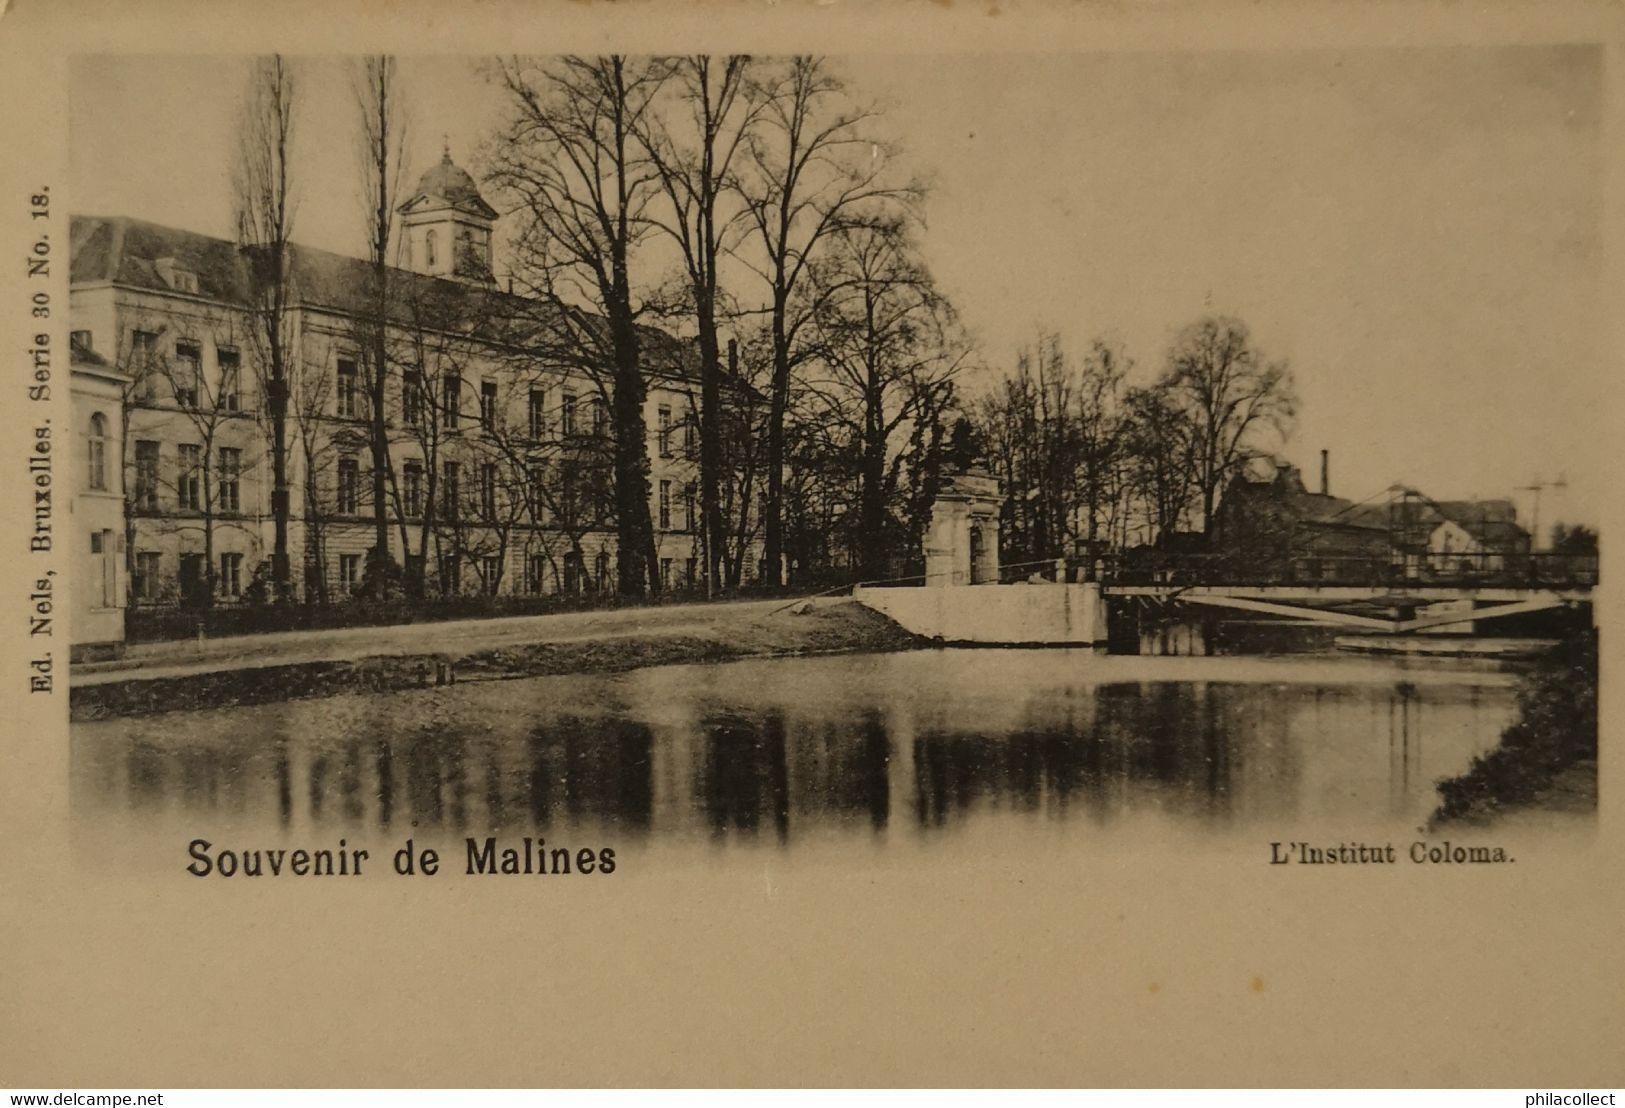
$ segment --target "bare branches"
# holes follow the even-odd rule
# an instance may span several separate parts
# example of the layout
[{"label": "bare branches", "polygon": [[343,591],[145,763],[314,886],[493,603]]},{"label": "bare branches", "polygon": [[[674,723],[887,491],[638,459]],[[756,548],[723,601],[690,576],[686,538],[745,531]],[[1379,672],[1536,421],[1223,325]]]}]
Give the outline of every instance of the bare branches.
[{"label": "bare branches", "polygon": [[[358,314],[353,321],[367,398],[368,434],[372,463],[374,543],[368,585],[376,591],[385,592],[396,575],[389,563],[389,524],[386,494],[394,479],[386,413],[389,373],[388,339],[394,295],[391,252],[404,163],[406,127],[396,60],[389,56],[371,56],[358,63],[353,73],[352,88],[357,121],[357,151],[367,232],[371,287],[367,292],[368,311]],[[404,520],[399,524],[403,551],[409,547]],[[421,582],[408,581],[408,587],[415,590]]]},{"label": "bare branches", "polygon": [[[639,136],[669,71],[666,64],[613,56],[560,58],[543,62],[514,58],[498,63],[493,75],[507,93],[510,115],[492,157],[490,180],[507,195],[521,222],[513,259],[516,276],[539,298],[546,317],[538,322],[577,350],[576,362],[601,383],[614,429],[614,491],[619,585],[623,592],[659,591],[661,587],[650,508],[650,466],[643,409],[647,391],[640,304],[632,273],[637,251],[652,229],[648,211],[659,190],[659,172],[640,153]],[[595,309],[598,320],[583,314],[583,308]]]},{"label": "bare branches", "polygon": [[1232,317],[1206,317],[1182,329],[1169,351],[1161,383],[1184,413],[1191,429],[1197,489],[1200,498],[1204,530],[1211,526],[1219,494],[1252,458],[1270,453],[1290,431],[1296,413],[1297,401],[1290,371],[1284,362],[1270,362],[1253,345],[1246,324]]},{"label": "bare branches", "polygon": [[234,170],[239,244],[244,254],[248,278],[253,362],[271,426],[273,541],[272,582],[274,597],[284,601],[292,595],[288,551],[290,504],[287,476],[287,415],[291,354],[293,346],[291,238],[295,208],[289,156],[293,138],[297,85],[288,63],[279,54],[255,61],[239,124],[239,158]]},{"label": "bare branches", "polygon": [[739,187],[759,251],[758,262],[748,263],[766,283],[774,348],[774,369],[770,397],[765,525],[765,552],[770,584],[782,582],[783,542],[782,529],[786,418],[794,369],[804,355],[798,347],[800,332],[818,312],[817,298],[802,298],[800,312],[793,307],[805,276],[827,238],[845,227],[869,224],[885,218],[889,208],[918,203],[924,192],[916,182],[898,182],[888,160],[893,148],[870,133],[874,112],[851,103],[844,84],[821,58],[798,56],[758,81],[756,94],[762,104],[760,122],[748,139]]}]

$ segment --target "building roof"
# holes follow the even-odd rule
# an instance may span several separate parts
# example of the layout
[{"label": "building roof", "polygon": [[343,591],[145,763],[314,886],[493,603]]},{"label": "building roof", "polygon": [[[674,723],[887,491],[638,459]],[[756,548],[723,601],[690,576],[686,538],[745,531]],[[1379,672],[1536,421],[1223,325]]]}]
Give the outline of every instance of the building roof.
[{"label": "building roof", "polygon": [[[230,241],[126,217],[72,216],[70,228],[70,282],[75,285],[109,282],[126,287],[170,294],[181,292],[160,270],[160,261],[195,276],[198,297],[247,309],[252,303],[250,274],[254,254]],[[480,284],[425,275],[391,266],[390,320],[400,326],[476,334],[486,341],[520,347],[558,348],[564,333],[592,335],[608,346],[608,321],[590,312],[502,291],[493,283]],[[351,316],[371,310],[372,265],[361,259],[297,244],[289,244],[291,284],[295,304]],[[638,330],[646,368],[651,372],[681,379],[697,378],[697,351],[694,343],[644,325]]]},{"label": "building roof", "polygon": [[1266,499],[1301,523],[1322,527],[1349,528],[1363,530],[1388,530],[1389,514],[1386,503],[1355,502],[1339,497],[1306,491],[1294,468],[1287,465],[1278,470],[1275,476],[1267,479],[1244,478],[1231,484],[1225,491],[1224,500],[1239,496],[1244,501],[1251,498]]},{"label": "building roof", "polygon": [[1455,523],[1479,541],[1489,545],[1515,543],[1528,538],[1528,532],[1517,523],[1515,505],[1506,499],[1430,502],[1440,519]]},{"label": "building roof", "polygon": [[[1220,504],[1231,501],[1233,510],[1247,508],[1250,503],[1266,503],[1304,525],[1325,529],[1389,532],[1394,528],[1394,510],[1387,501],[1362,502],[1306,491],[1295,467],[1282,464],[1271,478],[1247,477],[1232,483]],[[1408,502],[1411,521],[1429,529],[1448,519],[1488,546],[1509,546],[1527,539],[1529,534],[1516,522],[1516,507],[1509,499],[1434,501],[1419,493]]]},{"label": "building roof", "polygon": [[453,162],[447,149],[439,163],[430,167],[419,180],[416,190],[398,209],[403,211],[420,206],[420,202],[440,201],[454,208],[475,214],[487,219],[496,219],[497,213],[484,199],[471,175]]}]

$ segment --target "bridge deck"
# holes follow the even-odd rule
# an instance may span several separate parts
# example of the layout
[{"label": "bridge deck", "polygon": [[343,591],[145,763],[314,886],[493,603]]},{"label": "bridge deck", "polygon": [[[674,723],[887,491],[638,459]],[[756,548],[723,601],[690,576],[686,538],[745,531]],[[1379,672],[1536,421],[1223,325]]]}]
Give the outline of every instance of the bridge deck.
[{"label": "bridge deck", "polygon": [[1448,601],[1470,600],[1491,603],[1510,603],[1549,598],[1570,602],[1591,601],[1592,589],[1588,586],[1557,588],[1532,588],[1497,586],[1386,585],[1364,586],[1342,585],[1255,585],[1113,584],[1107,581],[1101,589],[1107,596],[1137,596],[1155,598],[1235,598],[1282,602],[1331,603],[1372,602],[1399,605]]}]

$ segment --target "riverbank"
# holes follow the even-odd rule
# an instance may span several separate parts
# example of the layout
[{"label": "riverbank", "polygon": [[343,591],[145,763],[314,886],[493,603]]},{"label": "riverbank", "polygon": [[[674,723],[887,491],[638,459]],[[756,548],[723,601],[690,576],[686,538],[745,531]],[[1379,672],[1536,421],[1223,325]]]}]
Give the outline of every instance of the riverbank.
[{"label": "riverbank", "polygon": [[1432,825],[1493,823],[1513,815],[1594,816],[1597,805],[1597,708],[1598,662],[1596,633],[1591,632],[1565,640],[1536,663],[1519,688],[1517,718],[1506,728],[1497,747],[1476,758],[1464,774],[1439,782],[1440,805],[1433,817]]},{"label": "riverbank", "polygon": [[159,657],[152,666],[91,671],[75,677],[70,689],[70,714],[74,721],[314,698],[359,691],[384,692],[458,681],[619,672],[650,666],[728,661],[740,658],[908,650],[930,645],[879,614],[849,600],[786,604],[754,603],[709,606],[693,619],[639,620],[630,611],[587,627],[571,617],[532,617],[522,621],[491,621],[470,631],[449,631],[429,649],[366,650],[372,639],[349,643],[343,652],[324,639],[287,643],[281,651],[240,654],[223,648],[214,659],[177,662]]}]

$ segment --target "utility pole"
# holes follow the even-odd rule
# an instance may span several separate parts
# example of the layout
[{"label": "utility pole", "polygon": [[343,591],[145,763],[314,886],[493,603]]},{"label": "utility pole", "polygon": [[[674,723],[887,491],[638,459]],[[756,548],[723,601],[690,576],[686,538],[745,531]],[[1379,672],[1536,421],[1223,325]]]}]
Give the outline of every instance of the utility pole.
[{"label": "utility pole", "polygon": [[1517,491],[1533,492],[1533,505],[1531,523],[1531,553],[1537,552],[1540,545],[1540,505],[1542,491],[1546,489],[1566,489],[1566,479],[1561,475],[1554,481],[1545,481],[1538,473],[1529,486],[1520,487]]}]

